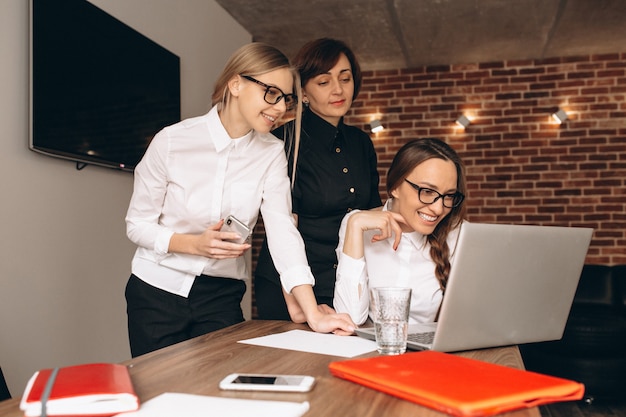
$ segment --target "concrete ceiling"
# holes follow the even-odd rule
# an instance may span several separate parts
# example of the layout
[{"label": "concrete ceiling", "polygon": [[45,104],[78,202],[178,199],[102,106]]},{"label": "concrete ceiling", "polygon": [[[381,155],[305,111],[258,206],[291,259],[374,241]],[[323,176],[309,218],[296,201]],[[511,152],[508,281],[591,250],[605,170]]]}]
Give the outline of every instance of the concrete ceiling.
[{"label": "concrete ceiling", "polygon": [[626,51],[626,0],[216,0],[219,4],[252,35],[254,41],[266,42],[279,48],[290,57],[307,41],[321,37],[330,37],[343,40],[354,49],[364,70],[409,68],[417,66],[484,62],[523,59],[535,59]]}]

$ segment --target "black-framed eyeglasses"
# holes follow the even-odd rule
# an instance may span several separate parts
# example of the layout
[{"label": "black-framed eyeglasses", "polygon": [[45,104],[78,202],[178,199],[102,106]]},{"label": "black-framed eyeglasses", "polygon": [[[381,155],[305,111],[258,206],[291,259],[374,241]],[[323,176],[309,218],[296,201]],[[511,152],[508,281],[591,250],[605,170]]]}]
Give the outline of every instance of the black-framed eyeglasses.
[{"label": "black-framed eyeglasses", "polygon": [[449,194],[442,194],[433,189],[421,187],[413,183],[407,179],[405,180],[408,184],[418,192],[418,197],[420,201],[424,204],[434,204],[437,200],[442,199],[443,206],[447,208],[453,208],[459,206],[463,201],[465,197],[462,193],[458,192],[453,193]]},{"label": "black-framed eyeglasses", "polygon": [[264,99],[267,103],[272,105],[277,104],[280,100],[284,98],[287,110],[292,110],[296,107],[298,100],[297,96],[294,94],[285,94],[282,90],[277,87],[268,85],[250,76],[246,75],[242,75],[240,76],[259,85],[265,88]]}]

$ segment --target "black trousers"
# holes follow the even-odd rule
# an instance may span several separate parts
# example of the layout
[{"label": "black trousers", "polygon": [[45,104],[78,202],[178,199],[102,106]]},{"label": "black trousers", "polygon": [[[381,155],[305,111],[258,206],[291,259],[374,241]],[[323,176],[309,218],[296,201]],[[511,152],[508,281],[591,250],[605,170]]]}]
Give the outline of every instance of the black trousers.
[{"label": "black trousers", "polygon": [[[266,239],[264,239],[259,255],[255,272],[254,281],[254,291],[257,310],[257,318],[263,320],[291,320],[283,294],[282,288],[279,275],[276,270],[269,252]],[[312,271],[316,280],[316,284],[313,288],[316,299],[318,304],[326,304],[332,307],[333,303],[335,275],[335,267],[330,268],[326,266],[333,264],[326,262],[322,262],[318,265],[310,263]],[[307,246],[307,256],[311,261],[311,255]],[[321,277],[326,282],[326,286],[320,281]]]},{"label": "black trousers", "polygon": [[128,330],[131,354],[134,357],[244,321],[243,313],[240,304],[246,289],[245,281],[235,279],[201,276],[197,277],[187,298],[167,292],[146,283],[134,275],[130,275],[125,292],[127,304]]}]

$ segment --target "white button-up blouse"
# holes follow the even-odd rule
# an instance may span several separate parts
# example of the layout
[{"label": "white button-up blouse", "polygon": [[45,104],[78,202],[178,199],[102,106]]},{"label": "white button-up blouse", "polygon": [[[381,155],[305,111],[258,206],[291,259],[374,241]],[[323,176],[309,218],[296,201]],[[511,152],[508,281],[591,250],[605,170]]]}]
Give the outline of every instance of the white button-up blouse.
[{"label": "white button-up blouse", "polygon": [[[371,237],[379,231],[373,230],[364,232],[364,258],[355,259],[343,253],[343,244],[345,237],[348,218],[359,210],[355,210],[344,217],[339,233],[339,243],[336,251],[338,260],[337,277],[333,304],[337,312],[348,313],[356,324],[363,324],[369,316],[369,289],[376,287],[408,287],[412,289],[409,323],[434,322],[442,297],[442,292],[435,274],[435,265],[430,255],[430,247],[425,236],[417,232],[403,233],[397,250],[393,250],[393,238],[378,242],[371,242]],[[459,228],[449,233],[448,240],[451,254],[454,254]],[[387,210],[389,200],[382,209]]]},{"label": "white button-up blouse", "polygon": [[291,210],[291,193],[283,142],[272,135],[252,131],[240,138],[231,139],[222,124],[215,106],[205,115],[185,120],[163,129],[155,136],[134,172],[134,188],[126,218],[128,238],[138,246],[132,262],[132,273],[151,285],[178,295],[187,297],[196,276],[201,274],[245,280],[250,276],[244,257],[232,259],[214,259],[193,255],[168,252],[170,238],[175,233],[201,233],[211,225],[232,214],[253,229],[260,211],[263,217],[269,248],[284,287],[289,293],[294,286],[315,283],[307,262],[303,241],[295,225]]}]

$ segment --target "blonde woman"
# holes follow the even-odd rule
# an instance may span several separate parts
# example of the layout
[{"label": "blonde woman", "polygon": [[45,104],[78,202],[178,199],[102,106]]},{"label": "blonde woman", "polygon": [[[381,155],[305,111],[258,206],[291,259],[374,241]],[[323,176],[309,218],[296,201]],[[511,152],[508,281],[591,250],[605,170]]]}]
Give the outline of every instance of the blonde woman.
[{"label": "blonde woman", "polygon": [[221,231],[225,218],[231,214],[253,230],[260,211],[263,216],[270,249],[286,292],[294,296],[304,313],[304,318],[314,331],[350,334],[355,327],[347,315],[322,313],[318,308],[312,289],[314,280],[307,262],[302,239],[295,226],[291,212],[290,185],[283,143],[269,132],[286,111],[301,108],[298,98],[300,86],[298,74],[279,50],[261,43],[252,43],[242,47],[232,55],[216,83],[212,99],[213,107],[206,115],[185,120],[165,128],[156,135],[135,171],[134,189],[126,218],[128,238],[138,246],[132,262],[132,273],[126,287],[129,338],[132,356],[136,356],[243,321],[240,305],[249,273],[242,255],[251,248],[249,243],[233,243],[240,237],[238,233]]}]

